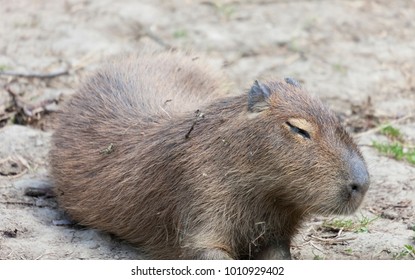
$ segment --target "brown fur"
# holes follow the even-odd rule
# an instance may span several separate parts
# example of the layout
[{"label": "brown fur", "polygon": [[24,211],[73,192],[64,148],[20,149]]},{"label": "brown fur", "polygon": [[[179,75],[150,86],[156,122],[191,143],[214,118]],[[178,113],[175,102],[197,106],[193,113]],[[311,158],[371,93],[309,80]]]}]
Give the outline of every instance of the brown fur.
[{"label": "brown fur", "polygon": [[[369,181],[364,161],[357,147],[330,111],[298,86],[284,82],[271,82],[260,86],[270,91],[270,95],[249,101],[247,95],[230,96],[222,74],[210,70],[198,59],[177,53],[162,53],[123,59],[106,66],[87,81],[62,110],[59,127],[54,134],[51,154],[51,170],[60,204],[78,223],[110,232],[145,250],[150,258],[171,259],[207,258],[212,259],[235,258],[290,258],[289,245],[302,220],[311,213],[332,214],[345,214],[353,212],[359,205],[367,189]],[[286,122],[290,121],[309,132],[311,138],[307,139],[294,131]],[[356,178],[363,182],[356,192],[349,190]]]}]

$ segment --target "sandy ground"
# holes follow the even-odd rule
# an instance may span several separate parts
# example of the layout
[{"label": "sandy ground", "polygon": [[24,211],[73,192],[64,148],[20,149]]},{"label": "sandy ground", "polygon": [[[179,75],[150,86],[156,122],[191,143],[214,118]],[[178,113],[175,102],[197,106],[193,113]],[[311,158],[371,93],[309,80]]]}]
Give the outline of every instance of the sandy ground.
[{"label": "sandy ground", "polygon": [[[0,259],[130,259],[141,258],[140,253],[125,243],[107,234],[94,230],[58,224],[64,217],[53,198],[27,196],[24,189],[49,186],[47,155],[55,117],[54,111],[73,93],[83,78],[109,56],[137,50],[145,46],[160,49],[170,48],[191,49],[202,54],[227,73],[238,91],[244,91],[255,79],[292,76],[301,81],[308,90],[318,95],[335,110],[354,134],[369,164],[372,185],[360,210],[351,217],[317,217],[309,221],[294,241],[292,251],[295,259],[414,259],[415,255],[408,248],[415,245],[415,166],[405,161],[399,161],[382,155],[372,147],[373,141],[387,141],[376,127],[388,121],[401,130],[406,143],[413,147],[415,142],[415,2],[411,0],[343,1],[282,0],[270,1],[204,1],[178,0],[174,1],[82,0],[51,1],[41,0],[0,1],[0,172]],[[36,77],[19,77],[8,74],[40,74],[61,73],[54,78]]]}]

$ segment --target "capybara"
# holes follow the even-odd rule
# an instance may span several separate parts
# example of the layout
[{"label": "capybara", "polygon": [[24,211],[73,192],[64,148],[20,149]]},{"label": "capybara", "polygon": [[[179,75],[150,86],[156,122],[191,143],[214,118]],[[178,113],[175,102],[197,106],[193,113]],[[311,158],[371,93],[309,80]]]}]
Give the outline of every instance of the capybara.
[{"label": "capybara", "polygon": [[316,98],[306,92],[298,82],[291,78],[266,82],[253,81],[249,90],[242,94],[230,94],[230,87],[223,74],[206,65],[202,59],[188,54],[171,51],[141,55],[132,55],[110,62],[88,79],[63,107],[59,115],[59,123],[53,137],[51,152],[51,172],[59,204],[76,223],[112,233],[144,251],[150,259],[290,259],[290,240],[301,226],[301,222],[312,214],[351,214],[359,206],[369,186],[369,176],[365,162],[357,146],[333,113]]}]

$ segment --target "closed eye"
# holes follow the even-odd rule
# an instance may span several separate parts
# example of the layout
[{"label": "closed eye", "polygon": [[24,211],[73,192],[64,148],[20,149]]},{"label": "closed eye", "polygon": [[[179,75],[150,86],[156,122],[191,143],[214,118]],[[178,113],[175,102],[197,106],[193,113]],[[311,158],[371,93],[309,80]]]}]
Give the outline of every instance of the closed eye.
[{"label": "closed eye", "polygon": [[290,127],[291,131],[298,134],[307,139],[311,139],[310,134],[305,130],[293,125],[289,122],[286,122],[286,124]]}]

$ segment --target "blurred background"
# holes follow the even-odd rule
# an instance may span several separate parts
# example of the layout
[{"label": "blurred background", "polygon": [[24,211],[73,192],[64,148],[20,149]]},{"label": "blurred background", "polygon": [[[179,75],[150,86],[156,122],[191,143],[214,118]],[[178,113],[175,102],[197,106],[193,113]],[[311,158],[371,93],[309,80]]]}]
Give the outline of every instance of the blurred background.
[{"label": "blurred background", "polygon": [[294,257],[302,259],[378,259],[415,258],[414,242],[415,230],[414,206],[415,198],[415,120],[415,1],[411,0],[273,0],[208,1],[176,0],[121,0],[117,1],[101,0],[0,0],[0,182],[2,198],[0,212],[0,232],[1,258],[137,258],[136,251],[104,234],[89,230],[83,231],[68,227],[59,227],[50,222],[60,218],[54,202],[47,199],[23,196],[22,191],[26,186],[47,184],[47,157],[50,135],[53,131],[56,109],[76,90],[83,78],[111,56],[147,48],[160,50],[171,49],[191,50],[206,57],[219,69],[223,69],[233,83],[236,92],[244,93],[254,80],[293,77],[300,81],[309,91],[319,96],[333,108],[358,141],[368,161],[372,177],[372,187],[361,211],[353,217],[329,219],[323,217],[312,220],[298,237],[293,249]]}]

